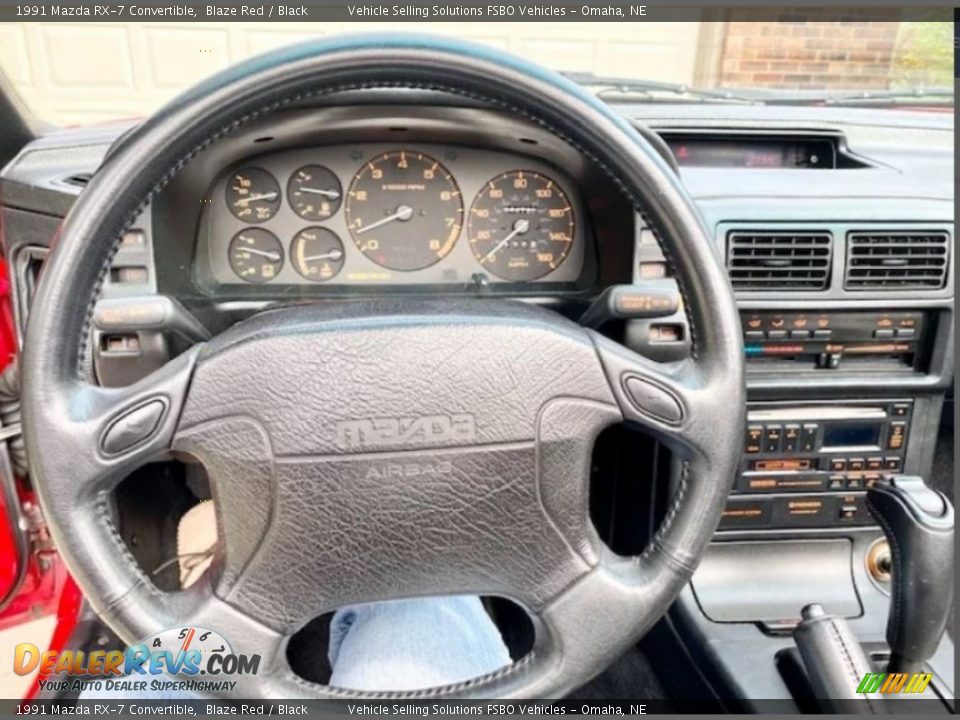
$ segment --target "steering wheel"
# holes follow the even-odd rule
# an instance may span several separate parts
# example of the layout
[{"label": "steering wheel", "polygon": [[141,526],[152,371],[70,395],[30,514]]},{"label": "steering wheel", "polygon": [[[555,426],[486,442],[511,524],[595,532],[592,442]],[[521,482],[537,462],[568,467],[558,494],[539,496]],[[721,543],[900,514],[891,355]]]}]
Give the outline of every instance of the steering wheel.
[{"label": "steering wheel", "polygon": [[[337,698],[372,695],[308,682],[293,674],[286,659],[287,639],[307,622],[342,605],[405,597],[469,593],[506,596],[526,609],[536,630],[533,648],[524,659],[482,678],[423,691],[389,693],[391,698],[546,697],[562,695],[599,673],[662,616],[692,574],[719,520],[735,472],[743,434],[745,395],[739,321],[728,280],[697,211],[666,163],[635,129],[586,92],[552,72],[491,49],[427,37],[393,35],[306,43],[257,58],[206,80],[143,123],[101,168],[68,214],[33,303],[25,345],[23,417],[33,476],[56,545],[95,611],[128,643],[169,628],[190,625],[213,629],[228,639],[234,652],[261,655],[260,674],[234,677],[240,697]],[[472,98],[535,122],[574,146],[603,169],[658,232],[682,293],[692,335],[691,358],[672,364],[656,363],[542,308],[493,298],[443,302],[404,299],[268,309],[187,352],[132,386],[108,390],[88,380],[91,310],[124,230],[176,173],[204,148],[252,119],[329,93],[375,87],[432,89]],[[212,577],[180,592],[160,592],[136,564],[112,524],[109,491],[136,467],[176,454],[192,455],[207,471],[217,510],[220,543]],[[588,517],[588,483],[592,443],[603,428],[625,421],[640,425],[670,445],[682,460],[683,471],[663,524],[640,556],[617,557],[602,543]]]}]

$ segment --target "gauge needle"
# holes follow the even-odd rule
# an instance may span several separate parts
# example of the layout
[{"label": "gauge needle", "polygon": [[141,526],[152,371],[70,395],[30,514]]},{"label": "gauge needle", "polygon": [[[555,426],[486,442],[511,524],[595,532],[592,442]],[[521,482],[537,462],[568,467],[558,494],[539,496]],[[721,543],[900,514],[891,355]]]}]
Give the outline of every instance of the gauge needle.
[{"label": "gauge needle", "polygon": [[413,213],[413,209],[409,206],[405,205],[400,205],[395,213],[364,227],[354,230],[355,234],[359,235],[395,220],[406,221],[412,217]]},{"label": "gauge needle", "polygon": [[520,234],[524,234],[530,230],[530,221],[521,217],[514,223],[512,231],[497,244],[484,258],[485,261],[492,256],[515,236]]},{"label": "gauge needle", "polygon": [[335,249],[330,251],[302,258],[302,262],[309,262],[326,259],[335,260],[341,259],[343,255],[343,250]]},{"label": "gauge needle", "polygon": [[299,188],[299,192],[316,194],[331,198],[332,199],[336,199],[340,197],[340,193],[333,190],[327,190],[315,188],[302,187]]},{"label": "gauge needle", "polygon": [[271,261],[276,262],[280,260],[280,253],[276,251],[266,251],[254,248],[242,248],[241,251],[264,257]]},{"label": "gauge needle", "polygon": [[241,199],[236,202],[235,205],[242,205],[259,200],[272,200],[277,198],[277,192],[269,192],[256,195],[252,195]]}]

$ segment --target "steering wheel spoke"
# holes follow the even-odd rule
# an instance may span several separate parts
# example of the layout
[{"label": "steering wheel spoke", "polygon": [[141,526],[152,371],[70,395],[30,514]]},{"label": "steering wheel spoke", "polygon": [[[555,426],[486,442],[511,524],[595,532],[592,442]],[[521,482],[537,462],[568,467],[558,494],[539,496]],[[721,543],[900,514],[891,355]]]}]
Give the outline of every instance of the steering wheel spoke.
[{"label": "steering wheel spoke", "polygon": [[117,388],[105,388],[82,381],[73,382],[61,398],[62,410],[57,414],[64,426],[64,432],[58,434],[58,457],[63,458],[57,473],[63,495],[79,502],[89,501],[98,493],[108,489],[142,465],[169,456],[171,442],[186,395],[199,347],[195,347],[134,384]]},{"label": "steering wheel spoke", "polygon": [[722,409],[716,403],[724,397],[716,389],[703,365],[692,359],[663,363],[648,359],[600,335],[595,335],[598,353],[619,406],[626,420],[645,429],[665,443],[682,458],[707,457],[714,451],[718,440],[726,442],[725,436],[716,432],[716,419],[722,416]]}]

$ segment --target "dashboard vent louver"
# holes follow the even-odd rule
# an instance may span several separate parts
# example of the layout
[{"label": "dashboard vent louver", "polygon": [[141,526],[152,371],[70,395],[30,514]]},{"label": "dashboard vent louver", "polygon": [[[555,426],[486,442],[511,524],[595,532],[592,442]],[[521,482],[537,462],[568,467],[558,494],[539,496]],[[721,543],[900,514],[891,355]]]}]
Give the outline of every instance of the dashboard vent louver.
[{"label": "dashboard vent louver", "polygon": [[826,289],[829,284],[832,255],[832,235],[825,232],[755,231],[733,231],[728,234],[728,252],[727,261],[730,278],[735,290],[771,291],[785,290],[815,291]]},{"label": "dashboard vent louver", "polygon": [[949,235],[945,232],[853,232],[848,234],[847,253],[847,262],[844,286],[847,290],[891,289],[937,289],[945,287],[949,258]]}]

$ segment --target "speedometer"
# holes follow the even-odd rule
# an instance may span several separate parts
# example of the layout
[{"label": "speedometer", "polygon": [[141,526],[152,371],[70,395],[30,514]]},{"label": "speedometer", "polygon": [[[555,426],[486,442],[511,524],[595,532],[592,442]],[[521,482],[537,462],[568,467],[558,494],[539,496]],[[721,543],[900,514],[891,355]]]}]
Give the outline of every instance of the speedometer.
[{"label": "speedometer", "polygon": [[469,214],[467,226],[470,245],[475,257],[482,266],[498,277],[510,281],[527,281],[540,278],[557,269],[570,253],[574,237],[575,221],[571,203],[556,181],[541,173],[523,170],[514,170],[500,175],[487,182],[475,198]]},{"label": "speedometer", "polygon": [[359,170],[351,182],[345,202],[345,210],[350,234],[355,244],[364,255],[377,264],[390,269],[402,271],[418,270],[431,266],[449,254],[460,234],[463,218],[463,205],[459,188],[450,172],[437,160],[421,152],[400,150],[386,153],[370,161]]}]

